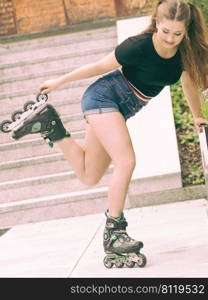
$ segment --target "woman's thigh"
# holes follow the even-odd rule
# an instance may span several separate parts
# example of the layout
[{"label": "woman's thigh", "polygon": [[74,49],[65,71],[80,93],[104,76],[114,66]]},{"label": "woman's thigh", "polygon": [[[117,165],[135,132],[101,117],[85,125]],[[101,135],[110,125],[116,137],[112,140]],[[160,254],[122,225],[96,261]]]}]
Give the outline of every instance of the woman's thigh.
[{"label": "woman's thigh", "polygon": [[107,154],[112,160],[114,164],[123,164],[134,163],[135,159],[135,154],[133,148],[132,143],[126,123],[124,118],[120,112],[112,112],[110,113],[97,114],[89,115],[86,117],[94,133],[102,146],[104,150]]},{"label": "woman's thigh", "polygon": [[100,179],[110,164],[111,163],[111,159],[110,157],[103,146],[98,137],[97,137],[93,128],[90,124],[86,124],[86,131],[84,143],[85,157],[85,172],[86,178],[88,178],[89,183],[94,184],[96,184]]}]

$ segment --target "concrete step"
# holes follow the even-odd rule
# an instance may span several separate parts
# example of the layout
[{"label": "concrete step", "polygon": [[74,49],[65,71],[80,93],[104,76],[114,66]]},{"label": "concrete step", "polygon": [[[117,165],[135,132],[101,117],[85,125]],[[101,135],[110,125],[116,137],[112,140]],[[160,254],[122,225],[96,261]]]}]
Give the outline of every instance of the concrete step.
[{"label": "concrete step", "polygon": [[[53,148],[51,148],[46,144],[42,138],[38,137],[32,138],[28,136],[26,136],[26,137],[19,141],[12,141],[12,139],[7,143],[0,144],[0,162],[2,163],[10,160],[27,158],[32,157],[39,156],[48,155],[52,153],[59,153],[60,151],[57,144],[55,143]],[[72,138],[73,138],[81,145],[83,145],[84,140],[85,131],[82,131],[78,132],[78,131],[71,134]]]},{"label": "concrete step", "polygon": [[[85,90],[88,86],[79,86],[81,87],[67,88],[60,88],[56,90],[49,94],[48,104],[49,103],[53,105],[58,109],[63,105],[65,109],[70,107],[70,114],[74,114],[81,113],[81,99]],[[3,116],[7,114],[11,114],[12,112],[16,110],[23,109],[24,104],[28,101],[34,101],[36,100],[36,96],[39,92],[37,88],[32,94],[31,91],[29,91],[20,95],[20,93],[11,95],[8,94],[7,97],[1,98],[0,101],[1,107],[0,116]],[[91,82],[93,82],[93,79],[91,79]]]},{"label": "concrete step", "polygon": [[65,159],[62,153],[55,153],[49,155],[39,156],[27,158],[0,163],[0,181],[2,182],[12,180],[16,180],[30,177],[34,175],[37,176],[41,176],[56,173],[57,171],[62,172],[71,170],[71,167]]},{"label": "concrete step", "polygon": [[70,165],[64,157],[62,153],[59,153],[52,153],[48,155],[39,156],[13,160],[0,163],[0,180],[1,182],[17,180],[27,178],[33,176],[33,175],[38,176],[44,176],[52,174],[57,172],[73,171]]},{"label": "concrete step", "polygon": [[9,228],[15,225],[35,222],[39,222],[49,220],[63,218],[78,216],[98,212],[102,212],[106,210],[107,206],[107,196],[108,188],[104,186],[104,187],[90,189],[71,193],[57,194],[50,196],[34,198],[23,200],[0,204],[0,228]]},{"label": "concrete step", "polygon": [[116,30],[116,26],[111,26],[104,28],[100,28],[89,30],[72,33],[70,32],[62,34],[56,34],[52,36],[48,37],[44,37],[28,39],[23,41],[19,41],[11,42],[4,44],[2,42],[1,47],[2,51],[0,51],[0,56],[6,53],[12,53],[23,52],[26,50],[33,50],[42,48],[57,47],[62,46],[60,45],[76,44],[78,45],[84,41],[96,40],[102,37],[103,39],[113,37],[116,39],[117,34]]},{"label": "concrete step", "polygon": [[13,160],[0,163],[0,180],[1,182],[17,180],[34,176],[32,175],[39,176],[45,176],[50,175],[54,173],[60,172],[64,172],[73,171],[70,165],[64,157],[62,153],[59,153],[52,153],[47,155],[25,158],[18,160]]},{"label": "concrete step", "polygon": [[[45,80],[50,79],[52,79],[63,75],[67,73],[69,69],[65,69],[55,72],[49,72],[41,73],[40,76],[36,77],[37,76],[25,77],[21,79],[23,80],[5,81],[1,81],[0,86],[1,91],[0,95],[0,99],[2,99],[6,98],[10,95],[14,97],[13,95],[16,94],[17,96],[26,93],[24,94],[29,94],[29,90],[30,91],[36,94],[39,89],[39,87]],[[88,78],[89,79],[83,79],[68,83],[67,83],[59,88],[63,89],[66,88],[71,88],[83,86],[87,86],[93,80]],[[100,76],[96,76],[95,79],[96,79]],[[36,88],[36,93],[35,91]]]},{"label": "concrete step", "polygon": [[[28,89],[23,89],[23,85],[19,82],[10,85],[8,84],[3,85],[3,89],[1,89],[0,96],[0,100],[12,100],[15,98],[20,97],[24,97],[30,100],[35,98],[35,94],[36,96],[39,92],[39,86],[46,80],[51,78],[55,78],[56,76],[49,75],[49,76],[37,79],[32,84],[32,81],[28,83],[24,83],[24,86],[28,87],[26,88]],[[77,98],[75,93],[79,93],[80,95],[80,89],[81,87],[83,92],[90,84],[91,83],[96,80],[100,76],[95,76],[95,77],[78,81],[71,82],[66,84],[62,86],[58,89],[52,92],[56,92],[57,98],[60,97],[59,99],[63,99],[63,96],[69,98],[69,94],[72,100],[75,96]],[[64,72],[61,74],[59,73],[55,75],[59,76],[66,73]],[[64,92],[60,93],[61,89]],[[10,87],[10,89],[6,89]]]},{"label": "concrete step", "polygon": [[36,78],[47,72],[56,72],[63,69],[64,65],[66,69],[66,72],[70,72],[72,70],[85,64],[94,62],[100,59],[106,55],[113,51],[114,47],[108,46],[109,47],[102,48],[95,51],[87,50],[83,53],[65,54],[60,55],[58,54],[51,58],[37,59],[27,62],[19,62],[15,64],[10,64],[2,66],[0,64],[0,79],[1,77],[0,83],[6,81],[10,82],[15,81],[26,80],[29,78]]},{"label": "concrete step", "polygon": [[[0,195],[0,203],[3,203],[17,201],[40,197],[49,196],[59,193],[67,193],[84,190],[90,189],[91,187],[85,184],[81,183],[73,171],[56,173],[50,175],[42,176],[31,177],[17,180],[1,182],[0,185],[1,194]],[[95,188],[100,187],[107,186],[112,172],[112,167],[109,167],[105,174],[97,185],[94,186]]]},{"label": "concrete step", "polygon": [[[75,42],[69,43],[67,39],[67,41],[61,45],[57,43],[48,47],[43,47],[35,48],[31,50],[26,48],[22,51],[16,52],[9,52],[9,51],[0,56],[0,60],[1,68],[4,68],[11,64],[14,64],[21,61],[24,62],[28,62],[33,61],[39,59],[46,59],[56,57],[58,52],[60,56],[61,55],[69,54],[67,55],[73,56],[78,53],[80,55],[84,55],[85,51],[89,51],[91,48],[91,51],[96,51],[99,49],[105,49],[107,45],[113,47],[116,45],[116,39],[113,35],[113,37],[105,38],[99,37],[95,39],[89,39],[84,41],[80,40],[80,43],[73,43]],[[66,38],[70,40],[70,35]]]},{"label": "concrete step", "polygon": [[[69,115],[73,118],[74,114],[75,116],[80,115],[80,118],[83,118],[83,115],[81,109],[81,99],[75,99],[71,101],[67,99],[60,100],[56,99],[58,100],[54,100],[53,102],[49,100],[48,103],[49,104],[53,105],[61,117],[66,116],[64,115]],[[23,108],[24,104],[28,101],[25,101],[23,104],[22,99],[20,104],[16,103],[16,101],[13,101],[13,104],[6,107],[6,105],[4,106],[2,111],[0,111],[0,121],[3,121],[3,119],[10,119],[13,112],[17,110],[23,110]],[[35,96],[34,99],[28,100],[29,101],[35,101]],[[2,100],[2,102],[7,102],[3,100]]]},{"label": "concrete step", "polygon": [[[98,184],[94,187],[82,184],[73,171],[56,144],[50,149],[39,135],[29,135],[18,141],[12,140],[9,134],[0,133],[0,227],[10,225],[77,215],[93,212],[97,209],[103,209],[106,204],[107,186],[113,169],[111,165]],[[0,51],[0,101],[1,105],[0,120],[10,119],[12,112],[22,109],[25,102],[34,101],[39,90],[39,86],[46,80],[67,73],[81,65],[95,61],[113,50],[117,44],[116,27],[112,27],[75,33],[28,41],[5,44],[6,51]],[[85,123],[81,109],[81,98],[86,88],[100,76],[95,77],[66,84],[49,95],[48,103],[54,105],[61,117],[66,127],[79,144],[84,145]]]}]

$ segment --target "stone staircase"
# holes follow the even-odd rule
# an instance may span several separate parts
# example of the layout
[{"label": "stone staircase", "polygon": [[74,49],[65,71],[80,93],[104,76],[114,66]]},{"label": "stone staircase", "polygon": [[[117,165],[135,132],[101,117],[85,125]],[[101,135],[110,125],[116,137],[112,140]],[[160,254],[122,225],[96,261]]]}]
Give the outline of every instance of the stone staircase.
[{"label": "stone staircase", "polygon": [[[56,145],[51,150],[38,135],[29,135],[18,141],[14,141],[9,134],[0,133],[0,228],[4,228],[19,224],[86,214],[103,211],[106,205],[107,186],[112,167],[110,166],[103,178],[95,187],[86,186],[79,181]],[[10,119],[11,113],[15,110],[21,109],[26,101],[35,99],[39,86],[44,80],[56,77],[84,64],[97,60],[113,50],[117,42],[116,27],[107,27],[105,28],[61,35],[6,44],[0,47],[0,101],[1,105],[0,116],[0,122],[6,119]],[[64,123],[78,142],[83,143],[85,124],[81,111],[80,100],[83,93],[87,86],[97,78],[93,78],[74,82],[65,85],[51,93],[48,100],[59,112]]]}]

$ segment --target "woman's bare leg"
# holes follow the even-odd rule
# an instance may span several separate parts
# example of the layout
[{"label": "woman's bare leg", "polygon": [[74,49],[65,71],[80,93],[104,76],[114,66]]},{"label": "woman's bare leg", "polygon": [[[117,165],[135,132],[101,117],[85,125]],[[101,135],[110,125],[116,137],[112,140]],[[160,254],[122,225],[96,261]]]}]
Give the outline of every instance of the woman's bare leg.
[{"label": "woman's bare leg", "polygon": [[67,138],[62,140],[57,143],[63,153],[65,157],[75,172],[78,177],[83,183],[91,185],[98,183],[101,178],[108,167],[111,161],[109,156],[96,136],[93,129],[91,125],[87,124],[86,127],[86,131],[84,145],[83,147],[77,143],[73,138]]},{"label": "woman's bare leg", "polygon": [[114,169],[111,180],[109,188],[108,200],[109,214],[113,217],[118,217],[124,208],[128,188],[135,165],[135,155],[132,144],[130,136],[124,119],[122,115],[118,112],[109,113],[97,115],[89,115],[88,120],[95,134],[99,140],[105,150],[111,158],[114,165]]},{"label": "woman's bare leg", "polygon": [[114,165],[114,169],[110,183],[108,197],[108,202],[109,212],[112,217],[118,217],[123,210],[130,180],[135,166],[135,154],[132,145],[131,139],[123,116],[118,112],[101,114],[89,115],[87,118],[89,123],[86,128],[85,147],[81,147],[78,143],[69,137],[58,142],[60,148],[81,181],[87,184],[96,184],[103,175],[112,160]]}]

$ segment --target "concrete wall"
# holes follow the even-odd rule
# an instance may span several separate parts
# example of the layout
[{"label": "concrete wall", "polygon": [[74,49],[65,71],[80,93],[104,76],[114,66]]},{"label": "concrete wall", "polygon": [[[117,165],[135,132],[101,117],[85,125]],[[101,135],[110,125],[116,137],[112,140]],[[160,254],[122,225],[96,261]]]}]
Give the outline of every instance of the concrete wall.
[{"label": "concrete wall", "polygon": [[114,0],[102,0],[98,1],[90,0],[76,0],[72,1],[66,0],[44,0],[40,1],[22,0],[0,0],[0,35],[4,35],[18,33],[30,33],[39,32],[54,28],[72,24],[75,24],[87,21],[92,21],[98,19],[116,17],[115,3]]},{"label": "concrete wall", "polygon": [[17,0],[13,0],[13,3],[16,16],[17,32],[20,33],[25,33],[42,31],[47,29],[65,25],[65,14],[63,4],[62,6],[63,0],[46,0],[42,1],[20,0],[22,1]]},{"label": "concrete wall", "polygon": [[101,0],[97,1],[89,0],[83,0],[71,1],[65,0],[64,2],[65,4],[68,21],[69,24],[74,24],[79,23],[84,21],[88,21],[109,17],[116,17],[115,2],[111,0]]},{"label": "concrete wall", "polygon": [[15,19],[14,15],[14,11],[12,3],[12,0],[0,0],[0,35],[13,34],[17,33],[16,28]]},{"label": "concrete wall", "polygon": [[140,15],[149,12],[152,2],[149,0],[101,0],[97,1],[93,0],[43,0],[39,1],[23,0],[0,0],[0,35],[6,35],[18,33],[30,33],[39,32],[51,29],[68,25],[77,24],[88,21],[88,22],[105,18],[116,18],[122,16]]}]

